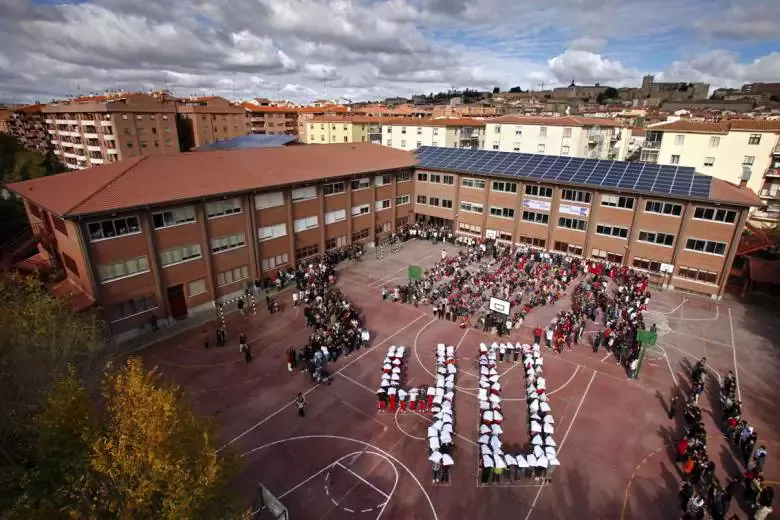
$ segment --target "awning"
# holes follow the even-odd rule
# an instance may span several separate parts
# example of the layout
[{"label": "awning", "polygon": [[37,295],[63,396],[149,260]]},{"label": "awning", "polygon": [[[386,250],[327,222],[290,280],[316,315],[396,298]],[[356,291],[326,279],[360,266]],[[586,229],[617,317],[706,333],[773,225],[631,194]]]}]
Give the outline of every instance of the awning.
[{"label": "awning", "polygon": [[767,233],[749,223],[746,223],[744,232],[740,240],[736,254],[740,256],[744,256],[756,252],[765,250],[775,245],[774,241],[769,237]]}]

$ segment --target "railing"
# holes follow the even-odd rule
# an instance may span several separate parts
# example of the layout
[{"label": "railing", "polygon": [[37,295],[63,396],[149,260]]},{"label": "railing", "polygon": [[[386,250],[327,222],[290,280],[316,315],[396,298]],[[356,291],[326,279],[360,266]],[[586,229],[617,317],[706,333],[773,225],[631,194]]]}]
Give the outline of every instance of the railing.
[{"label": "railing", "polygon": [[774,147],[773,154],[776,155],[780,155],[780,143],[779,143]]},{"label": "railing", "polygon": [[765,177],[780,177],[780,168],[768,168],[765,173]]},{"label": "railing", "polygon": [[642,146],[645,149],[660,150],[661,146],[661,141],[645,141]]},{"label": "railing", "polygon": [[767,211],[757,210],[752,213],[752,217],[757,220],[774,221],[780,221],[780,211]]}]

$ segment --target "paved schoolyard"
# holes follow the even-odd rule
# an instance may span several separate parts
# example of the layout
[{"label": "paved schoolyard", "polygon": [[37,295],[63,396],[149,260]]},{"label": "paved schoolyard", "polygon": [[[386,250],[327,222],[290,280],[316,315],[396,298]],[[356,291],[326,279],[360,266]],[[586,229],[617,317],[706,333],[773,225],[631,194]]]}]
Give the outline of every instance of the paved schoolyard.
[{"label": "paved schoolyard", "polygon": [[[545,373],[554,414],[561,465],[551,485],[541,486],[532,481],[484,487],[478,484],[477,449],[476,355],[479,342],[494,340],[481,332],[434,318],[429,308],[380,301],[380,286],[404,281],[408,264],[430,265],[440,257],[441,247],[412,240],[398,253],[377,261],[372,252],[361,264],[340,267],[339,286],[359,308],[372,334],[372,346],[329,366],[337,375],[332,385],[312,385],[304,374],[286,371],[285,351],[289,346],[302,347],[308,336],[301,309],[291,307],[289,292],[280,296],[288,305],[281,314],[269,315],[260,301],[258,316],[243,318],[234,313],[228,317],[229,345],[222,349],[202,347],[205,334],[214,344],[212,322],[146,348],[138,354],[190,391],[194,405],[204,415],[216,418],[221,428],[222,443],[242,454],[245,466],[235,485],[250,503],[261,481],[287,505],[292,519],[393,518],[405,519],[508,518],[532,519],[611,518],[676,518],[678,478],[669,444],[682,426],[666,417],[666,403],[676,384],[687,391],[687,368],[701,356],[708,357],[712,386],[704,396],[704,408],[717,413],[717,380],[729,370],[736,371],[746,417],[757,426],[760,442],[768,446],[767,481],[780,481],[777,463],[780,439],[774,432],[780,407],[774,397],[780,388],[780,364],[777,357],[773,313],[735,303],[718,305],[694,296],[655,292],[645,322],[659,324],[659,344],[649,352],[639,381],[628,381],[624,370],[603,352],[594,354],[588,343],[562,354],[545,353]],[[407,379],[415,383],[433,383],[434,351],[437,342],[457,346],[460,370],[455,400],[455,467],[449,485],[434,485],[431,481],[425,437],[430,418],[416,413],[377,414],[374,391],[378,384],[380,364],[389,345],[406,345]],[[504,444],[519,449],[528,445],[523,374],[510,363],[502,364]],[[713,418],[705,412],[705,423],[711,436],[709,447],[721,478],[736,468],[734,455],[720,438]],[[568,298],[555,307],[534,310],[513,339],[528,342],[535,323],[544,325],[554,313],[568,305]],[[248,366],[238,352],[238,333],[247,333],[256,359]],[[307,417],[299,418],[292,403],[298,392],[304,392],[309,403]],[[733,511],[746,518],[736,502]]]}]

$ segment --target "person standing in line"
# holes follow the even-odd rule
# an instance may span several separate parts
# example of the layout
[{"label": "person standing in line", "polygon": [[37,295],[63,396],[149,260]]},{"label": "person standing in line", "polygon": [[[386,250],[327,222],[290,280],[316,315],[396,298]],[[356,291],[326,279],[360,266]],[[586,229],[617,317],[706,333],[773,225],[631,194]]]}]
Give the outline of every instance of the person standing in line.
[{"label": "person standing in line", "polygon": [[251,348],[248,343],[245,334],[240,334],[239,338],[240,352],[244,354],[245,361],[248,363],[252,361]]},{"label": "person standing in line", "polygon": [[244,301],[243,296],[241,299],[240,297],[237,304],[238,308],[238,309],[242,316],[246,316],[245,310],[244,307]]},{"label": "person standing in line", "polygon": [[679,397],[675,391],[675,394],[671,396],[670,403],[668,413],[668,418],[673,419],[677,414],[678,405],[679,401]]},{"label": "person standing in line", "polygon": [[305,417],[305,410],[307,403],[305,398],[302,393],[298,393],[298,395],[296,399],[296,406],[298,411],[298,415],[301,417]]},{"label": "person standing in line", "polygon": [[292,295],[293,303],[294,307],[297,307],[299,302],[299,295],[297,291],[294,291]]},{"label": "person standing in line", "polygon": [[630,373],[629,378],[632,379],[636,379],[637,374],[639,365],[639,361],[638,357],[632,360],[630,364]]}]

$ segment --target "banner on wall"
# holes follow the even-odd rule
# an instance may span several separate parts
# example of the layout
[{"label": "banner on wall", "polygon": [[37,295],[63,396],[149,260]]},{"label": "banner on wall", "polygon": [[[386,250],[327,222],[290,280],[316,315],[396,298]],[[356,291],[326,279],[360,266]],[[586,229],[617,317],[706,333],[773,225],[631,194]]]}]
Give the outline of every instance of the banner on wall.
[{"label": "banner on wall", "polygon": [[551,208],[551,203],[547,201],[544,201],[532,199],[523,199],[523,206],[529,209],[545,211],[549,212]]},{"label": "banner on wall", "polygon": [[589,208],[580,206],[574,206],[570,205],[560,204],[559,207],[559,213],[578,216],[587,217],[589,214]]}]

